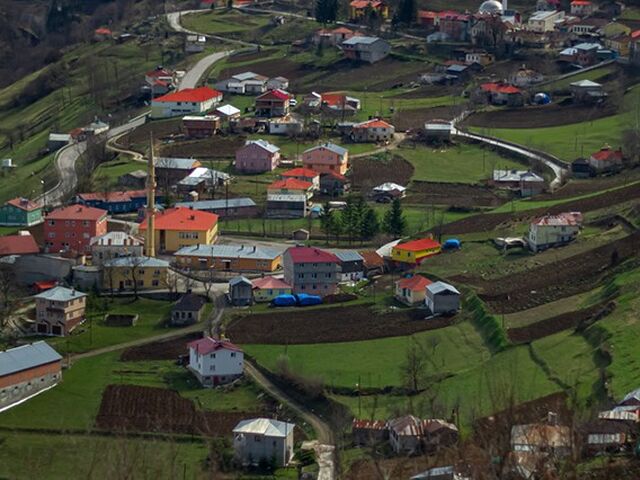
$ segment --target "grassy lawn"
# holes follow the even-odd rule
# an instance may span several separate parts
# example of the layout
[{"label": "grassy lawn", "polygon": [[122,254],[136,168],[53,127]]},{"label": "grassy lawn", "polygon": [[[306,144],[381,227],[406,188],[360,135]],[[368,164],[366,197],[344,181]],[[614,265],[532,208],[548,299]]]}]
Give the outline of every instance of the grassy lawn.
[{"label": "grassy lawn", "polygon": [[215,34],[231,34],[232,37],[239,38],[243,32],[242,38],[260,40],[258,29],[269,24],[270,20],[270,15],[254,15],[246,14],[236,11],[219,10],[202,13],[198,13],[181,16],[180,22],[185,28],[202,33]]},{"label": "grassy lawn", "polygon": [[526,165],[501,156],[491,150],[472,144],[461,143],[451,148],[435,149],[425,147],[411,148],[404,148],[397,150],[398,154],[413,164],[415,170],[412,179],[416,180],[436,182],[471,183],[477,183],[490,177],[494,168],[499,169],[527,169]]},{"label": "grassy lawn", "polygon": [[0,226],[0,236],[16,234],[20,229],[19,227]]},{"label": "grassy lawn", "polygon": [[[169,331],[166,322],[173,303],[141,298],[134,302],[132,298],[117,298],[110,301],[104,297],[109,303],[106,311],[89,311],[87,322],[75,329],[71,336],[62,338],[51,338],[50,343],[61,353],[79,353],[163,333]],[[105,325],[104,320],[105,313],[122,314],[139,314],[137,325],[130,327],[114,327]]]},{"label": "grassy lawn", "polygon": [[[328,344],[298,345],[245,345],[245,351],[267,368],[274,369],[280,355],[287,355],[293,370],[305,375],[317,375],[323,377],[327,386],[354,388],[355,384],[360,381],[363,388],[402,385],[400,366],[404,359],[407,346],[411,340],[408,336],[364,341]],[[430,374],[456,373],[486,360],[490,356],[476,330],[467,322],[435,331],[419,333],[413,336],[417,341],[428,343],[437,339],[439,343],[431,357]],[[373,352],[386,352],[375,356]]]},{"label": "grassy lawn", "polygon": [[119,155],[117,159],[110,162],[104,163],[98,166],[94,173],[95,179],[101,182],[107,182],[109,185],[116,186],[118,181],[118,177],[124,175],[133,171],[142,169],[146,171],[146,164],[132,160],[131,157],[124,155]]},{"label": "grassy lawn", "polygon": [[618,68],[614,65],[608,65],[603,67],[599,68],[575,75],[565,79],[560,80],[544,85],[544,90],[554,90],[567,89],[571,83],[583,80],[588,80],[598,82],[602,78],[613,72]]},{"label": "grassy lawn", "polygon": [[72,435],[53,435],[18,433],[1,434],[2,447],[0,451],[0,477],[16,479],[41,478],[65,480],[71,478],[155,478],[159,479],[182,478],[199,478],[210,447],[205,443],[182,443],[166,441]]},{"label": "grassy lawn", "polygon": [[622,132],[638,123],[635,110],[640,93],[640,89],[635,88],[624,95],[625,111],[615,115],[591,121],[555,127],[522,129],[492,129],[472,128],[471,130],[484,133],[527,146],[536,148],[552,154],[566,161],[571,161],[580,156],[588,156],[601,148],[604,144],[608,144],[615,148],[620,146]]}]

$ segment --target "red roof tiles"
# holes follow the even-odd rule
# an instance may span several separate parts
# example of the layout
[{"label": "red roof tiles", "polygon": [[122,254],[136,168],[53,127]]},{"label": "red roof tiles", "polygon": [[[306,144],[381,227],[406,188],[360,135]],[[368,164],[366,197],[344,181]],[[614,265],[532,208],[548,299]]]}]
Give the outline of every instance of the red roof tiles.
[{"label": "red roof tiles", "polygon": [[295,168],[282,173],[282,177],[300,177],[311,178],[319,176],[319,173],[311,169],[299,167],[300,168]]},{"label": "red roof tiles", "polygon": [[611,161],[621,161],[623,158],[623,154],[622,150],[618,149],[619,150],[612,150],[610,147],[606,146],[602,148],[597,152],[592,154],[591,156],[594,160],[606,162]]},{"label": "red roof tiles", "polygon": [[402,279],[397,281],[397,285],[401,288],[405,288],[414,291],[423,291],[432,281],[420,275],[414,275],[414,276]]},{"label": "red roof tiles", "polygon": [[272,99],[284,101],[288,100],[290,97],[288,93],[282,90],[277,89],[275,90],[271,90],[260,95],[255,99],[260,100],[265,100]]},{"label": "red roof tiles", "polygon": [[270,276],[264,276],[266,277],[256,279],[252,281],[253,287],[256,289],[291,289],[291,286],[285,282],[281,279]]},{"label": "red roof tiles", "polygon": [[402,250],[413,251],[417,252],[431,249],[435,248],[440,247],[440,243],[435,240],[428,238],[423,239],[415,240],[396,245],[394,248]]},{"label": "red roof tiles", "polygon": [[241,348],[226,340],[222,339],[215,339],[211,337],[207,337],[191,342],[187,345],[189,349],[193,348],[198,355],[206,355],[214,352],[218,350],[225,349],[234,351],[238,352],[242,352]]},{"label": "red roof tiles", "polygon": [[70,206],[59,208],[49,213],[46,217],[47,220],[84,220],[97,221],[106,216],[108,212],[102,209],[75,204]]},{"label": "red roof tiles", "polygon": [[274,181],[273,183],[268,186],[268,190],[278,189],[295,190],[301,190],[306,191],[313,187],[312,183],[294,178],[286,178],[286,179]]},{"label": "red roof tiles", "polygon": [[291,247],[284,253],[289,255],[294,263],[338,263],[340,262],[337,256],[330,252],[312,247]]},{"label": "red roof tiles", "polygon": [[481,85],[481,89],[486,92],[491,92],[509,94],[514,94],[521,93],[520,89],[514,86],[500,83],[486,83]]},{"label": "red roof tiles", "polygon": [[[198,210],[194,210],[184,207],[176,207],[155,214],[155,230],[162,230],[197,231],[202,231],[209,230],[215,226],[218,220],[218,215],[208,212]],[[139,226],[139,230],[146,230],[147,226],[147,217]]]},{"label": "red roof tiles", "polygon": [[35,202],[25,198],[17,197],[6,202],[6,204],[11,205],[22,210],[28,211],[32,211],[37,209],[42,208],[42,204],[39,202]]},{"label": "red roof tiles", "polygon": [[0,256],[34,254],[39,253],[39,248],[33,236],[29,235],[8,235],[0,237]]},{"label": "red roof tiles", "polygon": [[156,102],[192,102],[199,103],[218,98],[222,98],[222,93],[209,87],[198,87],[200,88],[185,89],[175,92],[173,92],[157,98],[152,101]]}]

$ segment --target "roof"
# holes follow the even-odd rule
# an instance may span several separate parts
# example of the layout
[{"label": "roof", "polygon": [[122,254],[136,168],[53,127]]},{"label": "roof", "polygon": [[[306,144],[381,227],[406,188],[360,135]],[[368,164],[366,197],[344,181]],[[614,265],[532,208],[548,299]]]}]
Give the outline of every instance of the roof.
[{"label": "roof", "polygon": [[354,124],[353,127],[354,129],[361,128],[394,128],[392,125],[385,121],[380,119],[373,119],[359,123]]},{"label": "roof", "polygon": [[268,99],[272,99],[285,101],[290,98],[289,94],[283,90],[278,89],[274,89],[266,92],[256,97],[257,100]]},{"label": "roof", "polygon": [[45,300],[67,302],[74,299],[79,298],[86,297],[86,294],[77,290],[64,287],[60,286],[57,286],[34,296],[34,298],[47,299]]},{"label": "roof", "polygon": [[429,238],[423,238],[425,239],[420,239],[398,244],[394,247],[395,249],[411,251],[418,252],[435,248],[439,247],[440,243],[433,239]]},{"label": "roof", "polygon": [[153,99],[153,102],[196,102],[194,103],[204,102],[216,98],[222,98],[222,93],[209,87],[205,87],[191,88],[180,90],[176,92],[169,93],[163,96]]},{"label": "roof", "polygon": [[98,192],[84,193],[77,194],[78,198],[84,201],[98,201],[110,203],[129,202],[134,198],[146,197],[147,193],[146,190],[131,190],[127,191]]},{"label": "roof", "polygon": [[547,448],[552,447],[571,447],[571,435],[569,427],[565,426],[552,425],[548,424],[528,424],[526,425],[514,425],[511,430],[511,441],[512,445],[529,445]]},{"label": "roof", "polygon": [[408,289],[412,291],[424,291],[428,285],[432,284],[431,280],[430,280],[420,275],[413,275],[413,276],[406,278],[401,279],[396,282],[397,287],[404,289]]},{"label": "roof", "polygon": [[543,178],[533,172],[529,171],[505,170],[493,170],[493,181],[500,182],[544,182]]},{"label": "roof", "polygon": [[262,435],[272,437],[286,438],[295,428],[295,424],[264,418],[257,418],[240,421],[233,430],[234,435],[240,433],[245,434]]},{"label": "roof", "polygon": [[245,284],[252,285],[251,281],[246,277],[244,276],[237,276],[232,278],[228,281],[229,285],[229,286],[233,286],[241,284]]},{"label": "roof", "polygon": [[229,208],[251,207],[255,207],[256,205],[255,201],[248,197],[243,197],[239,198],[235,198],[215,200],[202,200],[190,202],[180,202],[176,203],[176,206],[181,207],[192,208],[196,210],[213,210]]},{"label": "roof", "polygon": [[267,194],[267,202],[306,202],[307,198],[305,194]]},{"label": "roof", "polygon": [[182,296],[176,303],[173,308],[174,310],[185,311],[199,311],[204,305],[206,303],[204,298],[195,294],[189,293]]},{"label": "roof", "polygon": [[17,347],[0,352],[0,376],[4,376],[54,362],[62,360],[62,356],[44,341],[40,341],[34,343]]},{"label": "roof", "polygon": [[173,72],[165,68],[159,67],[155,69],[145,73],[145,76],[150,77],[173,77]]},{"label": "roof", "polygon": [[253,287],[256,289],[291,289],[291,286],[281,279],[276,277],[270,276],[264,276],[266,277],[259,278],[252,281]]},{"label": "roof", "polygon": [[104,265],[108,267],[151,267],[162,268],[169,267],[169,262],[157,258],[142,256],[136,257],[120,257],[108,260],[104,262]]},{"label": "roof", "polygon": [[241,113],[241,110],[229,104],[227,104],[216,108],[216,111],[222,114],[227,116],[231,116],[236,115]]},{"label": "roof", "polygon": [[23,197],[19,197],[6,201],[4,205],[10,205],[25,211],[32,211],[43,207],[42,203],[33,201]]},{"label": "roof", "polygon": [[571,88],[572,87],[589,88],[595,88],[602,87],[602,85],[598,83],[588,80],[581,80],[574,82],[570,83]]},{"label": "roof", "polygon": [[256,139],[258,140],[248,140],[242,148],[246,147],[250,145],[256,145],[270,153],[274,153],[279,152],[280,148],[273,144],[261,139]]},{"label": "roof", "polygon": [[18,234],[14,235],[0,236],[0,256],[13,255],[35,254],[40,252],[39,246],[32,235],[22,235]]},{"label": "roof", "polygon": [[213,182],[211,181],[217,182],[221,181],[226,182],[231,178],[229,174],[205,167],[197,167],[187,176],[178,182],[178,185],[197,185],[204,181]]},{"label": "roof", "polygon": [[109,29],[105,27],[100,27],[95,30],[95,34],[102,35],[112,35],[112,31]]},{"label": "roof", "polygon": [[377,192],[386,192],[397,191],[402,192],[406,190],[406,187],[404,187],[395,183],[391,182],[386,182],[382,184],[377,186],[372,189]]},{"label": "roof", "polygon": [[613,150],[607,146],[603,146],[599,151],[592,154],[591,158],[598,161],[607,161],[622,160],[623,156],[623,152],[620,150]]},{"label": "roof", "polygon": [[[218,215],[208,212],[181,207],[175,207],[159,212],[155,214],[155,230],[201,231],[212,229],[217,223],[218,219]],[[146,230],[147,226],[147,218],[139,225],[139,230]]]},{"label": "roof", "polygon": [[58,142],[68,142],[72,139],[70,134],[60,133],[50,133],[48,139],[49,141]]},{"label": "roof", "polygon": [[230,258],[238,258],[262,260],[273,260],[277,258],[281,255],[281,251],[273,248],[266,247],[255,245],[245,245],[243,244],[229,245],[218,244],[210,245],[199,244],[199,245],[186,246],[178,250],[174,256],[195,256],[213,258],[219,257]]},{"label": "roof", "polygon": [[144,244],[143,239],[137,237],[122,231],[112,231],[100,236],[92,237],[90,241],[91,246],[95,244],[107,246],[139,246]]},{"label": "roof", "polygon": [[190,170],[200,166],[200,162],[198,160],[191,158],[162,157],[161,157],[156,157],[154,162],[156,168],[176,169],[177,170]]},{"label": "roof", "polygon": [[362,256],[358,252],[351,250],[334,250],[333,253],[339,260],[341,262],[355,262],[364,260]]},{"label": "roof", "polygon": [[284,253],[289,255],[294,263],[339,263],[338,257],[334,254],[328,251],[319,249],[314,247],[291,247]]},{"label": "roof", "polygon": [[384,267],[384,259],[376,251],[370,250],[372,251],[359,251],[360,254],[363,258],[365,266],[370,267]]},{"label": "roof", "polygon": [[108,212],[102,209],[81,205],[75,204],[70,206],[59,208],[49,213],[46,217],[49,220],[86,220],[97,221],[106,216]]},{"label": "roof", "polygon": [[352,422],[352,428],[355,429],[380,430],[385,430],[387,427],[387,423],[382,420],[378,420],[360,419],[354,418]]},{"label": "roof", "polygon": [[415,475],[410,478],[410,480],[423,480],[448,478],[455,479],[455,471],[454,466],[449,466],[435,467],[424,471]]},{"label": "roof", "polygon": [[456,288],[449,284],[441,281],[436,282],[432,283],[426,287],[429,292],[435,295],[446,291],[454,293],[459,295],[460,293]]},{"label": "roof", "polygon": [[512,85],[507,85],[507,84],[491,82],[492,83],[481,84],[481,89],[486,92],[491,92],[509,94],[514,94],[521,93],[522,90]]},{"label": "roof", "polygon": [[272,183],[268,186],[268,190],[280,189],[293,190],[307,190],[314,186],[312,183],[294,178],[287,178],[282,180],[277,180]]},{"label": "roof", "polygon": [[573,226],[578,225],[579,222],[575,215],[560,214],[556,215],[549,215],[543,216],[533,220],[532,224],[540,226]]},{"label": "roof", "polygon": [[187,345],[189,349],[194,349],[198,355],[206,355],[216,351],[224,349],[238,352],[242,352],[242,349],[225,339],[217,339],[210,337],[204,337],[204,338],[191,342]]},{"label": "roof", "polygon": [[319,173],[311,169],[299,167],[287,171],[280,174],[284,177],[298,177],[313,178],[319,176]]},{"label": "roof", "polygon": [[423,436],[422,421],[418,418],[412,415],[408,415],[398,418],[389,420],[389,429],[394,431],[400,436]]},{"label": "roof", "polygon": [[342,45],[351,45],[372,44],[378,41],[383,41],[379,37],[363,36],[354,36],[342,42]]},{"label": "roof", "polygon": [[320,149],[325,149],[337,154],[343,156],[348,153],[348,150],[345,148],[329,142],[309,148],[303,152],[306,153]]},{"label": "roof", "polygon": [[571,3],[572,6],[585,6],[592,5],[592,2],[591,2],[587,0],[573,0]]},{"label": "roof", "polygon": [[382,6],[383,2],[379,0],[354,0],[350,2],[350,6],[353,8],[359,9],[363,9],[370,5],[372,8],[376,8]]}]

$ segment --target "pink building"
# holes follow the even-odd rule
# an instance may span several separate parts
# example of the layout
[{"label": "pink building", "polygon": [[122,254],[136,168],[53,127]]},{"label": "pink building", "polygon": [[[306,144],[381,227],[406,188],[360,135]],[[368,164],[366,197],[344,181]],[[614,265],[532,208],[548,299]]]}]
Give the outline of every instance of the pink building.
[{"label": "pink building", "polygon": [[75,251],[81,253],[90,253],[90,241],[92,237],[100,236],[107,233],[107,211],[100,209],[77,204],[57,209],[47,215],[44,224],[45,252]]},{"label": "pink building", "polygon": [[273,171],[278,165],[280,158],[280,148],[266,141],[261,139],[257,140],[248,140],[245,145],[236,151],[235,160],[235,169],[240,172],[245,173],[259,173]]},{"label": "pink building", "polygon": [[313,170],[319,173],[336,173],[344,176],[348,169],[348,150],[332,143],[326,143],[311,148],[303,152],[303,162],[304,168]]}]

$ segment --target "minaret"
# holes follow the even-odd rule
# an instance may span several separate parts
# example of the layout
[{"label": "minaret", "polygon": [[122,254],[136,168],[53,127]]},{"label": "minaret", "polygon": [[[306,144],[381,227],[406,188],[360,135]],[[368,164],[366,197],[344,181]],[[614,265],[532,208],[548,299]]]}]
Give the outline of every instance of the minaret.
[{"label": "minaret", "polygon": [[148,160],[147,189],[147,209],[146,213],[147,217],[147,225],[145,243],[145,255],[148,257],[155,257],[155,189],[156,187],[154,157],[154,148],[153,133],[150,136],[150,152]]},{"label": "minaret", "polygon": [[507,0],[502,0],[502,5],[503,13],[506,12],[508,7]]}]

